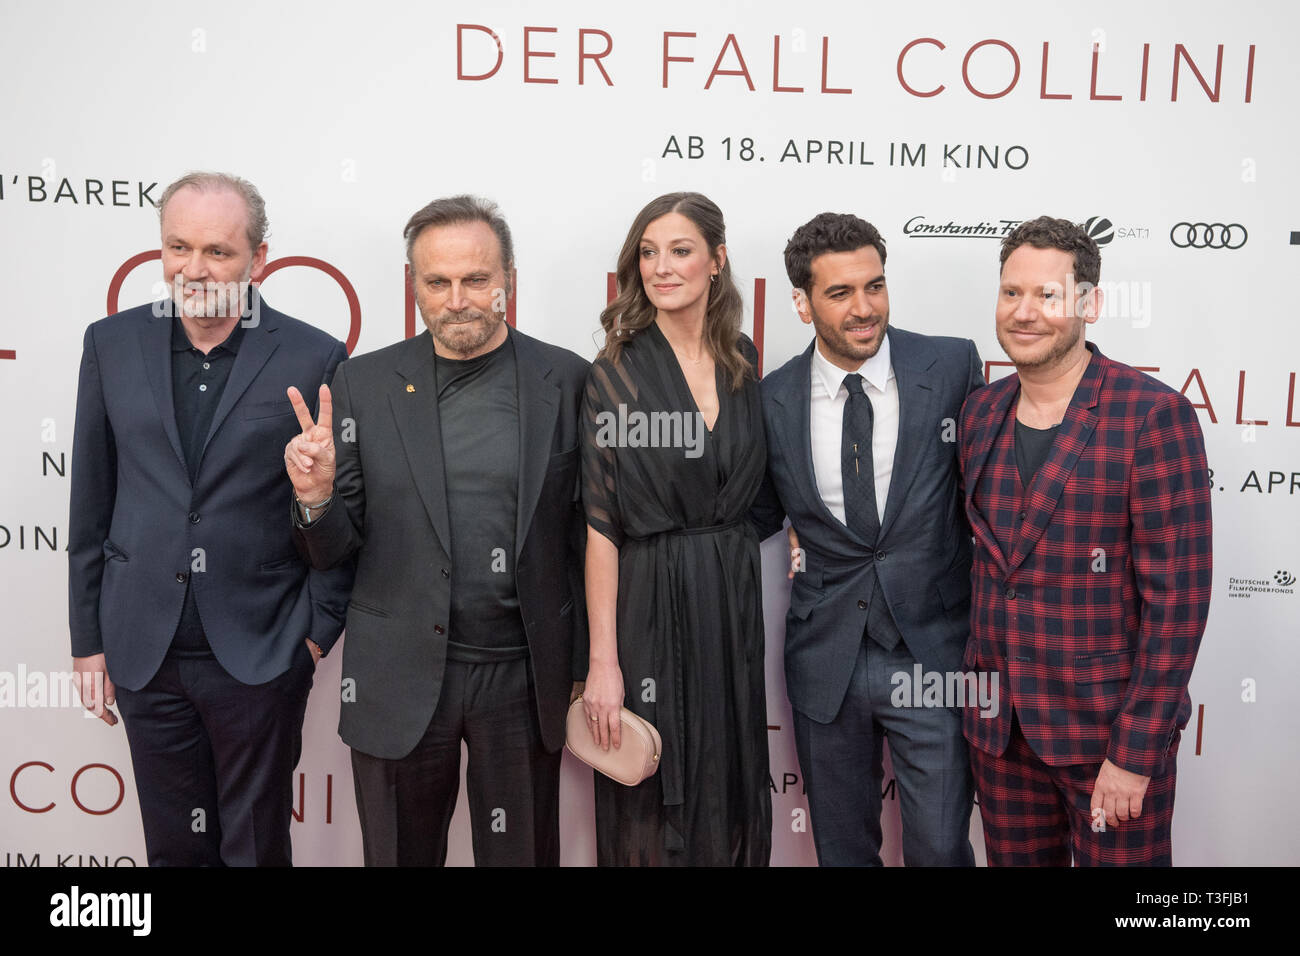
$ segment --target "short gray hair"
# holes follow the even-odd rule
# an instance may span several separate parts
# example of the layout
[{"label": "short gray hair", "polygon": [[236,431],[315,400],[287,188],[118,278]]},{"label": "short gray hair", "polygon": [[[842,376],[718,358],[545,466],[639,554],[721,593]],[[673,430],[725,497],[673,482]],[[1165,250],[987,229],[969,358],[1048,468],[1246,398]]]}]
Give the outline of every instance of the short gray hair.
[{"label": "short gray hair", "polygon": [[181,189],[191,187],[203,191],[227,189],[236,193],[244,200],[248,214],[247,235],[252,250],[256,251],[266,237],[269,227],[264,200],[255,186],[247,180],[230,174],[206,171],[192,171],[173,182],[164,190],[158,204],[160,221],[169,200]]},{"label": "short gray hair", "polygon": [[498,239],[505,278],[507,296],[511,291],[511,272],[514,266],[513,242],[508,225],[495,203],[479,197],[465,194],[434,200],[411,216],[404,230],[407,258],[414,279],[413,246],[421,233],[428,228],[462,223],[481,222],[489,226]]}]

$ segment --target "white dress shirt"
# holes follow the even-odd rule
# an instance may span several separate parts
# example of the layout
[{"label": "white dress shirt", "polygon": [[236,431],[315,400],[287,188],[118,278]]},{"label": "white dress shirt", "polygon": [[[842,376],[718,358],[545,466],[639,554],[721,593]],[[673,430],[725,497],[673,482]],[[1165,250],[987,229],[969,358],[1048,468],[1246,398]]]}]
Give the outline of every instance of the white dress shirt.
[{"label": "white dress shirt", "polygon": [[[843,382],[848,372],[834,365],[823,356],[819,341],[813,350],[811,368],[810,438],[814,471],[818,492],[831,513],[841,522],[846,524],[841,463],[843,416],[848,394]],[[864,379],[864,391],[872,405],[873,415],[872,457],[878,518],[883,520],[892,473],[899,422],[899,395],[890,357],[890,342],[887,334],[878,352],[856,370]]]}]

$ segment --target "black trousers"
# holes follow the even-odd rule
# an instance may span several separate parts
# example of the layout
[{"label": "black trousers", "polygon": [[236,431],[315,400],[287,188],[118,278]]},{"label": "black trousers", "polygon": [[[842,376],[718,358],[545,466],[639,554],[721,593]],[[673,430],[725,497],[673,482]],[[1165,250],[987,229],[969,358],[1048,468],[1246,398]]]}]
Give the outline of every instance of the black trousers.
[{"label": "black trousers", "polygon": [[446,861],[449,825],[459,796],[461,740],[468,748],[467,783],[474,855],[477,866],[556,866],[559,862],[558,790],[561,753],[548,753],[542,745],[528,659],[524,658],[490,663],[468,663],[448,659],[438,705],[423,737],[410,754],[400,759],[382,759],[352,749],[352,764],[366,866],[442,866]]},{"label": "black trousers", "polygon": [[230,676],[214,657],[184,657],[170,653],[149,683],[138,692],[117,688],[117,701],[128,737],[143,823],[149,866],[291,866],[290,820],[292,805],[292,773],[301,755],[301,730],[315,666],[304,643],[288,671],[265,684],[247,685]]}]

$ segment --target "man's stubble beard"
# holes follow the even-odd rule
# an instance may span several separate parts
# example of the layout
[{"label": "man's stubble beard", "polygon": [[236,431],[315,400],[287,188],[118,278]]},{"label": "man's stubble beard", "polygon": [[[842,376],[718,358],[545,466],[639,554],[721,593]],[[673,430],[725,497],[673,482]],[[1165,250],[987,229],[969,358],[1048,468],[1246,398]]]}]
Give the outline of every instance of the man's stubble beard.
[{"label": "man's stubble beard", "polygon": [[1068,339],[1058,338],[1047,352],[1039,357],[1030,357],[1018,359],[1013,353],[1007,334],[1015,329],[1005,330],[1001,327],[997,327],[997,337],[999,344],[1018,369],[1026,370],[1047,368],[1059,363],[1075,349],[1083,337],[1083,322],[1079,321]]},{"label": "man's stubble beard", "polygon": [[[879,351],[883,344],[888,327],[889,317],[887,313],[879,317],[881,329],[872,346],[867,346],[867,351],[861,355],[855,354],[853,343],[848,337],[843,327],[844,323],[834,326],[823,320],[809,303],[809,311],[814,320],[814,329],[819,324],[832,328],[836,334],[834,338],[828,336],[822,337],[828,349],[844,360],[861,363],[873,358]],[[863,323],[858,319],[853,319],[852,324],[860,327]]]},{"label": "man's stubble beard", "polygon": [[[447,350],[462,354],[476,351],[484,346],[497,331],[504,320],[504,316],[475,309],[467,309],[460,313],[443,312],[431,322],[422,309],[421,315],[434,338]],[[447,319],[453,314],[458,316],[462,321],[452,322]]]}]

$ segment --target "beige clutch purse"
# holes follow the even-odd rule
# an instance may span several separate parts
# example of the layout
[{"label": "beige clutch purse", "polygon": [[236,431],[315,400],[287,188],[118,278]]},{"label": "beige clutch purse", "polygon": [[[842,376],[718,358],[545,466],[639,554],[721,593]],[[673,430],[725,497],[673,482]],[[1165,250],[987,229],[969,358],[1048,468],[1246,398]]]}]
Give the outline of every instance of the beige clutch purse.
[{"label": "beige clutch purse", "polygon": [[619,748],[603,749],[593,741],[581,695],[571,705],[567,715],[566,728],[566,748],[577,758],[615,781],[628,786],[636,785],[651,776],[657,771],[662,748],[661,737],[654,726],[625,707],[621,709],[621,740]]}]

